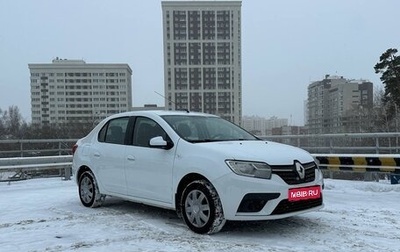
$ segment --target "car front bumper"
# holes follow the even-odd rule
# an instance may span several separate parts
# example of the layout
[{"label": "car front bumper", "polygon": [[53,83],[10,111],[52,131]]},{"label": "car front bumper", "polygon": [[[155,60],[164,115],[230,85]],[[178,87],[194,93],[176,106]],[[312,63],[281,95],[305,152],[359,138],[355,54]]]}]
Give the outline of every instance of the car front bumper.
[{"label": "car front bumper", "polygon": [[[232,173],[219,178],[212,182],[216,189],[223,205],[224,215],[227,220],[235,220],[239,221],[246,220],[264,220],[284,218],[312,211],[317,210],[323,207],[323,198],[322,194],[323,184],[323,179],[321,171],[315,168],[315,179],[311,182],[292,185],[289,185],[279,176],[273,173],[271,179],[263,179],[241,176]],[[320,197],[311,199],[305,199],[294,201],[289,201],[289,189],[298,188],[315,188],[319,186]]]}]

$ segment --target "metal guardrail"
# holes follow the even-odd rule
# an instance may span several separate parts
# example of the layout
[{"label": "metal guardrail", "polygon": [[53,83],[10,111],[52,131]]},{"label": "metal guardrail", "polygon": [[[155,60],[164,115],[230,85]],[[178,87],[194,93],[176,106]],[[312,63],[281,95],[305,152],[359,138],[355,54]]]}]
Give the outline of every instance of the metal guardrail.
[{"label": "metal guardrail", "polygon": [[400,173],[400,154],[394,154],[393,155],[387,154],[355,154],[351,155],[347,154],[312,154],[312,155],[319,165],[320,169],[324,169],[334,171],[341,171],[364,172],[383,172]]},{"label": "metal guardrail", "polygon": [[[322,170],[337,171],[346,171],[362,173],[374,172],[377,173],[391,173],[400,174],[400,154],[390,155],[368,154],[361,155],[359,154],[312,154]],[[63,156],[26,157],[6,158],[0,158],[0,172],[5,171],[12,171],[21,175],[16,178],[11,178],[7,180],[24,179],[24,174],[29,171],[36,171],[54,169],[64,169],[64,180],[71,180],[71,175],[72,155],[65,155]]]},{"label": "metal guardrail", "polygon": [[71,180],[71,175],[72,155],[65,155],[63,156],[54,156],[32,157],[26,157],[4,158],[0,158],[0,172],[9,171],[15,172],[15,175],[3,181],[10,181],[14,180],[27,179],[27,172],[39,171],[55,169],[64,170],[64,180]]},{"label": "metal guardrail", "polygon": [[[387,155],[381,154],[367,154],[363,155],[359,154],[352,155],[346,154],[313,154],[314,158],[317,162],[321,170],[326,171],[323,175],[330,178],[334,178],[334,174],[340,174],[340,172],[344,172],[341,177],[346,177],[352,179],[360,179],[360,177],[355,174],[363,174],[365,182],[374,180],[378,182],[381,177],[390,178],[392,184],[398,184],[400,179],[400,155],[398,154]],[[350,172],[351,176],[348,175]]]},{"label": "metal guardrail", "polygon": [[[311,153],[319,164],[322,170],[333,172],[338,171],[345,171],[370,174],[374,173],[400,173],[400,146],[399,142],[400,132],[394,132],[390,133],[363,133],[307,135],[281,135],[261,136],[262,139],[285,143],[305,149]],[[37,171],[53,169],[63,170],[65,179],[70,179],[71,175],[71,171],[72,157],[71,152],[72,146],[76,143],[77,139],[24,139],[22,140],[0,140],[0,172],[7,171],[15,171],[22,175],[30,171]]]},{"label": "metal guardrail", "polygon": [[[267,135],[259,136],[261,139],[279,142],[295,146],[306,150],[312,153],[345,153],[354,154],[358,153],[379,154],[400,154],[400,132],[379,132],[377,133],[350,133],[328,134],[300,135]],[[46,156],[67,155],[71,154],[72,146],[76,143],[77,139],[23,139],[21,140],[0,140],[0,158],[5,157],[11,157]]]},{"label": "metal guardrail", "polygon": [[22,157],[45,156],[71,155],[72,146],[76,143],[77,139],[23,139],[19,140],[0,140],[0,158],[9,157]]},{"label": "metal guardrail", "polygon": [[382,154],[395,154],[400,153],[400,132],[379,132],[377,133],[349,133],[327,134],[299,135],[267,135],[259,136],[261,139],[279,142],[302,148],[312,153],[347,153],[352,154],[359,153]]}]

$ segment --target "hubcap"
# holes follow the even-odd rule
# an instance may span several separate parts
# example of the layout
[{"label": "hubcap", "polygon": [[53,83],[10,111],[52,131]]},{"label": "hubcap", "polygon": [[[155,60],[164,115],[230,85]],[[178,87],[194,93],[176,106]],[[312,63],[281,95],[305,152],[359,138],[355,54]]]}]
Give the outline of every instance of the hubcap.
[{"label": "hubcap", "polygon": [[81,180],[80,192],[81,198],[85,203],[90,203],[93,197],[94,191],[94,187],[92,182],[91,179],[86,176]]},{"label": "hubcap", "polygon": [[187,196],[185,202],[185,212],[191,224],[199,228],[203,227],[209,220],[210,216],[210,207],[207,198],[204,193],[198,190],[192,190]]}]

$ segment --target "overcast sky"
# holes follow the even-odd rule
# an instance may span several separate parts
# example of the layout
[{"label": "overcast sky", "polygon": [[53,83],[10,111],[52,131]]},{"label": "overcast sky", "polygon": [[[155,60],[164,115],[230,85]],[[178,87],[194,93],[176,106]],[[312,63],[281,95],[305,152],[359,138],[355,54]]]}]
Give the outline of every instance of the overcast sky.
[{"label": "overcast sky", "polygon": [[[304,101],[307,97],[307,86],[313,81],[322,79],[326,74],[337,75],[352,79],[367,79],[373,82],[376,87],[382,87],[379,77],[372,68],[378,61],[381,54],[387,49],[392,47],[400,49],[400,0],[337,0],[333,1],[315,0],[242,0],[242,58],[243,114],[267,117],[276,116],[289,119],[292,125],[302,125],[304,121]],[[133,106],[142,106],[147,103],[153,103],[164,106],[164,99],[154,92],[164,93],[163,66],[162,17],[161,0],[36,0],[0,0],[0,108],[4,110],[13,105],[18,106],[25,120],[31,122],[30,103],[30,84],[28,63],[50,63],[56,57],[71,59],[83,59],[88,63],[128,63],[133,71]]]}]

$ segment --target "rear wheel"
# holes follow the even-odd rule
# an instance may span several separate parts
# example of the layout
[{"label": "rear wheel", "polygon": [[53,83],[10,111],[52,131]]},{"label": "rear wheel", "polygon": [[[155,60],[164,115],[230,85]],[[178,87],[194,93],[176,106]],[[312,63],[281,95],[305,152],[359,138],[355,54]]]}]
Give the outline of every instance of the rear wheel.
[{"label": "rear wheel", "polygon": [[100,207],[105,198],[105,195],[101,195],[98,188],[96,179],[91,171],[86,171],[80,176],[79,183],[79,196],[82,203],[85,207]]},{"label": "rear wheel", "polygon": [[226,221],[224,217],[222,205],[219,197],[215,189],[212,184],[205,180],[199,180],[191,182],[187,185],[183,192],[181,200],[181,211],[186,225],[193,231],[200,234],[211,234],[220,231],[224,225]]}]

